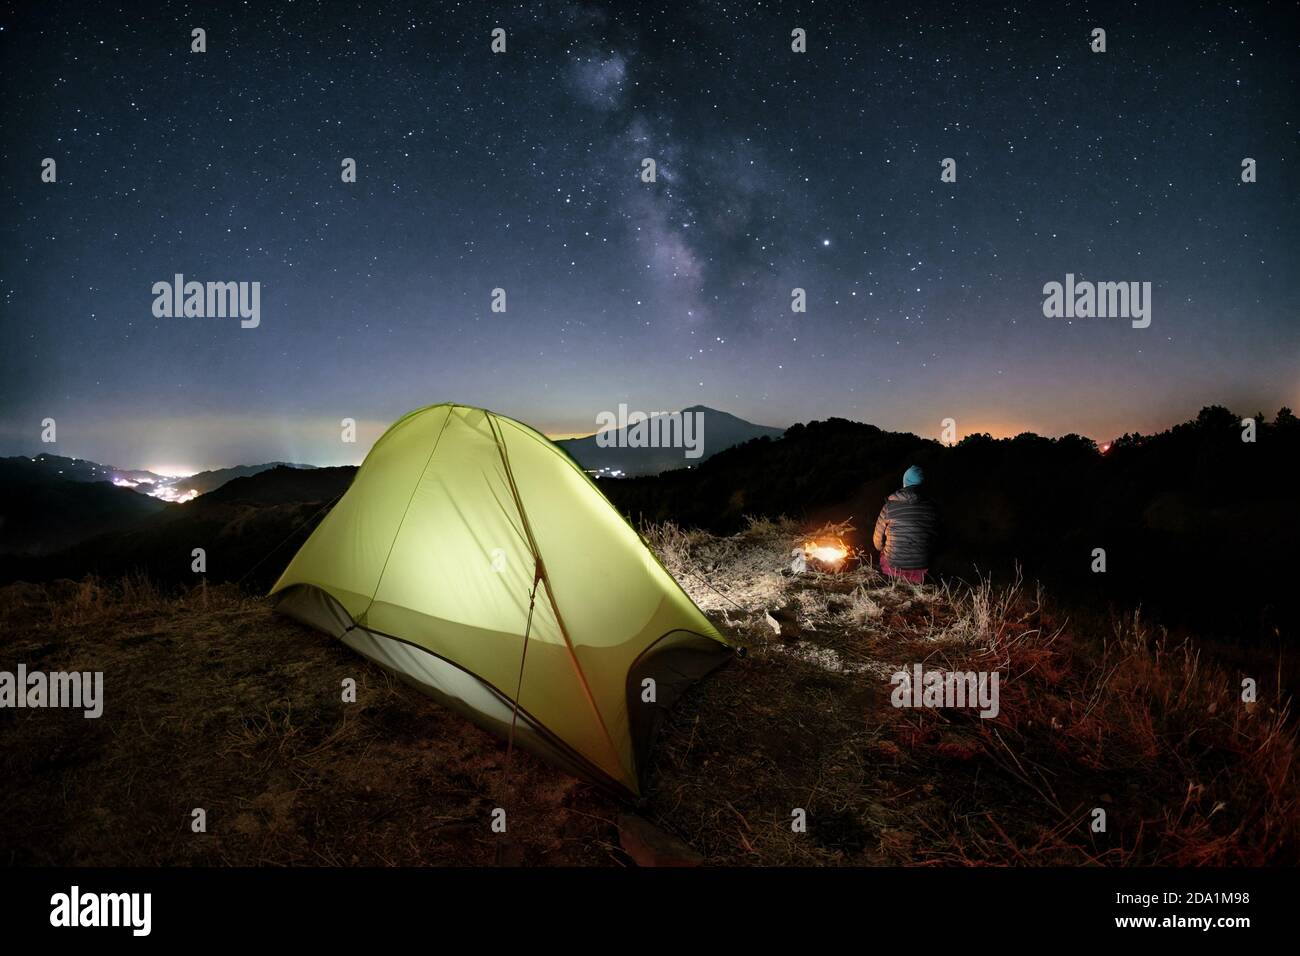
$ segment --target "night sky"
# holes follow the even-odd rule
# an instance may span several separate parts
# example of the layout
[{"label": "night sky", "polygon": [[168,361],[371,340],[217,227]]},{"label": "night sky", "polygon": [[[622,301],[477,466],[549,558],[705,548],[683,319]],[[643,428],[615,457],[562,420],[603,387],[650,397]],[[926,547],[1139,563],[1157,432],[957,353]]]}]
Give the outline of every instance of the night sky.
[{"label": "night sky", "polygon": [[[409,409],[444,400],[489,407],[556,435],[592,432],[597,413],[622,403],[650,412],[706,404],[770,426],[838,415],[937,438],[944,417],[966,432],[1114,435],[1164,428],[1217,401],[1243,414],[1300,406],[1298,37],[1292,4],[745,3],[9,4],[0,15],[2,210],[0,221],[0,454],[51,452],[135,467],[193,469],[262,461],[357,462],[386,425]],[[237,318],[154,318],[152,286],[178,273],[188,280],[261,282],[261,326],[243,330]],[[1043,285],[1078,279],[1152,283],[1152,323],[1044,317]],[[339,443],[340,418],[360,422],[358,445]],[[58,421],[58,446],[39,444],[44,417]],[[807,313],[791,313],[791,288],[807,289]],[[207,53],[190,53],[192,28],[207,30]],[[1090,52],[1092,28],[1106,29],[1107,53]],[[957,182],[939,181],[944,157],[957,160]],[[506,29],[507,53],[490,52],[493,28]],[[1258,182],[1241,183],[1243,158],[1256,159]],[[807,30],[808,53],[790,51],[794,28]],[[357,160],[357,183],[340,181],[343,158]],[[657,160],[658,182],[640,181],[644,157]],[[40,181],[44,157],[57,160],[57,183]],[[507,313],[490,311],[495,287],[507,291]]]}]

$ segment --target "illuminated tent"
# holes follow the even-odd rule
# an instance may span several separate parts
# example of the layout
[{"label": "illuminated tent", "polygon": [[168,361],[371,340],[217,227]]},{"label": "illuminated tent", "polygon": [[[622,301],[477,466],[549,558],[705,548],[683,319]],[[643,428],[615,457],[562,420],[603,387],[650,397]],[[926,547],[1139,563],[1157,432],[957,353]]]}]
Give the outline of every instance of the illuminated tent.
[{"label": "illuminated tent", "polygon": [[346,493],[306,541],[271,590],[282,612],[338,637],[355,650],[504,738],[513,731],[516,742],[580,777],[639,796],[650,742],[665,711],[687,686],[726,659],[730,647],[585,473],[546,437],[515,421],[481,409],[443,403],[411,412],[391,426],[371,450]]}]

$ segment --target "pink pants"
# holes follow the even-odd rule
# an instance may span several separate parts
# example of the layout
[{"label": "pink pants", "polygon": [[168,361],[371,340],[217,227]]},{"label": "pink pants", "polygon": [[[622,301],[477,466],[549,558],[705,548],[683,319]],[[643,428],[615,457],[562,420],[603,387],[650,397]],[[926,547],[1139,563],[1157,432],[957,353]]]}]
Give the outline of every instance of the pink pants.
[{"label": "pink pants", "polygon": [[882,553],[879,564],[880,570],[887,575],[915,584],[923,584],[928,569],[898,569],[891,566]]}]

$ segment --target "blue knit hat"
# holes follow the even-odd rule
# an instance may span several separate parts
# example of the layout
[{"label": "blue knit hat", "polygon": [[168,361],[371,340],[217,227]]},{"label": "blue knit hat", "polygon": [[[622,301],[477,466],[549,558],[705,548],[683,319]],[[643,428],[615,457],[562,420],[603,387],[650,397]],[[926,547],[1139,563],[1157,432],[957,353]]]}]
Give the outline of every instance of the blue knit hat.
[{"label": "blue knit hat", "polygon": [[906,470],[903,477],[903,484],[904,488],[921,485],[924,479],[924,472],[919,466],[913,465]]}]

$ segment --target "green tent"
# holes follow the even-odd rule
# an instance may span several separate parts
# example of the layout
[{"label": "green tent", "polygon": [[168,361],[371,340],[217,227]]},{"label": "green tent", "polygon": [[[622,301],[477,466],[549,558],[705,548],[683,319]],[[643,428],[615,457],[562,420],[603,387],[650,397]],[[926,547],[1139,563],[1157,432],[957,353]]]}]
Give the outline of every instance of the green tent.
[{"label": "green tent", "polygon": [[687,686],[723,661],[731,648],[578,465],[541,434],[509,418],[477,408],[442,403],[411,412],[391,426],[372,448],[348,490],[306,541],[271,590],[281,611],[328,633],[474,721],[582,777],[630,795],[640,795],[648,748],[664,712]]}]

